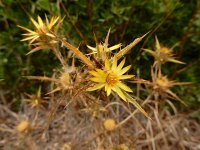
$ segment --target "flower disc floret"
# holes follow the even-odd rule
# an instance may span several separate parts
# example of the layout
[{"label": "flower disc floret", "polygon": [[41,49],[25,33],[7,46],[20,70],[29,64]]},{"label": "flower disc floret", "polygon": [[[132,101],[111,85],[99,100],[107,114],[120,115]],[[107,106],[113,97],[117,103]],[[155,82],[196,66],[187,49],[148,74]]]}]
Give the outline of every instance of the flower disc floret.
[{"label": "flower disc floret", "polygon": [[118,76],[116,73],[112,72],[110,74],[109,72],[106,78],[106,82],[110,85],[113,86],[119,81]]}]

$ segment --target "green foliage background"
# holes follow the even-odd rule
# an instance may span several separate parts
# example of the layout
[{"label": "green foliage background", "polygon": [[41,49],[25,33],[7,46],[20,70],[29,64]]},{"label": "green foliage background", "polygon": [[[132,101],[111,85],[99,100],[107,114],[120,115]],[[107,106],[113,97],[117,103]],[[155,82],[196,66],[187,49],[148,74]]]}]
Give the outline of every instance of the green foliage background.
[{"label": "green foliage background", "polygon": [[112,1],[104,0],[4,0],[0,2],[0,80],[0,86],[6,95],[7,101],[13,101],[17,104],[20,100],[20,93],[36,91],[39,85],[45,83],[27,80],[22,76],[31,75],[51,75],[54,68],[59,68],[59,63],[55,57],[47,51],[44,51],[26,56],[26,54],[30,49],[27,43],[20,42],[22,31],[16,25],[20,25],[32,28],[29,17],[31,16],[36,19],[39,14],[43,18],[45,14],[49,16],[58,15],[65,18],[61,32],[65,35],[68,41],[78,47],[80,44],[80,48],[87,51],[85,45],[88,44],[93,46],[95,45],[93,33],[95,33],[99,41],[103,41],[109,28],[111,28],[111,32],[109,44],[112,45],[122,42],[124,47],[138,37],[150,31],[150,34],[139,44],[133,49],[127,59],[133,66],[135,73],[137,68],[140,68],[141,77],[147,80],[150,76],[150,66],[154,60],[151,57],[141,51],[141,47],[148,48],[154,48],[154,37],[157,35],[161,44],[170,47],[177,43],[180,43],[174,50],[180,60],[186,62],[186,65],[178,65],[168,64],[164,69],[165,73],[170,77],[179,81],[193,82],[193,85],[181,87],[174,89],[177,93],[189,106],[186,110],[199,109],[200,99],[200,47],[200,2],[197,0],[119,0]]}]

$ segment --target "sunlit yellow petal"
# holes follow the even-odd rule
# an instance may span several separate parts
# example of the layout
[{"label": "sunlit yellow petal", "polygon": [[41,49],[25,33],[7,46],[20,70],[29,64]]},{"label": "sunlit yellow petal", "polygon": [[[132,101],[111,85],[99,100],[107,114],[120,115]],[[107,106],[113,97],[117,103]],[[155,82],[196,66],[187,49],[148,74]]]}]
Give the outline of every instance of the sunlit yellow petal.
[{"label": "sunlit yellow petal", "polygon": [[104,46],[101,44],[97,45],[98,48],[95,49],[100,50],[97,52],[101,53],[104,52]]},{"label": "sunlit yellow petal", "polygon": [[117,66],[117,59],[115,55],[113,58],[113,60],[111,70],[116,70]]},{"label": "sunlit yellow petal", "polygon": [[109,51],[110,49],[111,51],[117,49],[121,47],[123,45],[120,43],[111,47],[109,47]]},{"label": "sunlit yellow petal", "polygon": [[118,82],[117,85],[119,87],[123,90],[127,91],[128,92],[133,92],[132,89],[131,89],[126,85],[121,82]]},{"label": "sunlit yellow petal", "polygon": [[158,39],[156,35],[155,40],[156,38],[156,50],[159,51],[160,51],[160,49],[161,47]]},{"label": "sunlit yellow petal", "polygon": [[104,71],[100,69],[96,69],[96,71],[92,70],[94,71],[89,71],[90,74],[97,78],[99,78],[105,80],[105,79],[107,75]]},{"label": "sunlit yellow petal", "polygon": [[89,79],[92,80],[90,81],[102,83],[106,81],[102,78],[99,78],[93,77]]},{"label": "sunlit yellow petal", "polygon": [[137,103],[137,102],[133,97],[132,99],[132,95],[131,97],[128,93],[124,92],[125,97],[126,95],[127,102],[131,103],[138,109],[147,117],[152,120],[142,107],[141,107],[139,103]]},{"label": "sunlit yellow petal", "polygon": [[120,88],[116,86],[116,87],[111,88],[125,101],[126,101],[126,97],[123,93]]},{"label": "sunlit yellow petal", "polygon": [[145,51],[149,53],[153,56],[156,57],[156,52],[149,49],[142,49]]},{"label": "sunlit yellow petal", "polygon": [[128,71],[131,67],[131,65],[128,66],[122,69],[119,73],[119,75],[122,75]]},{"label": "sunlit yellow petal", "polygon": [[19,26],[17,27],[19,27],[29,32],[34,34],[38,32],[36,32],[31,30],[25,27],[17,25]]},{"label": "sunlit yellow petal", "polygon": [[51,20],[49,25],[48,26],[49,30],[54,26],[59,19],[59,17],[53,17]]},{"label": "sunlit yellow petal", "polygon": [[21,35],[27,36],[31,36],[38,35],[38,33],[36,32],[32,32],[34,33],[26,33]]},{"label": "sunlit yellow petal", "polygon": [[100,74],[95,71],[89,71],[90,74],[96,77],[100,76],[98,75]]},{"label": "sunlit yellow petal", "polygon": [[54,35],[50,33],[46,33],[46,35],[51,37],[54,38],[55,36]]},{"label": "sunlit yellow petal", "polygon": [[98,83],[100,84],[96,84],[96,85],[92,87],[87,89],[87,91],[94,91],[98,89],[100,89],[105,86],[104,85],[103,83]]},{"label": "sunlit yellow petal", "polygon": [[105,62],[105,68],[106,70],[110,70],[110,64],[108,59],[106,59]]},{"label": "sunlit yellow petal", "polygon": [[116,67],[117,72],[121,70],[125,63],[125,58],[124,58],[117,67],[117,69]]},{"label": "sunlit yellow petal", "polygon": [[35,36],[35,38],[34,38],[29,42],[30,44],[34,42],[35,40],[39,38],[39,36]]},{"label": "sunlit yellow petal", "polygon": [[97,49],[88,45],[87,46],[88,48],[93,51],[97,52]]},{"label": "sunlit yellow petal", "polygon": [[38,16],[38,21],[40,29],[41,28],[44,26],[43,22],[40,16]]},{"label": "sunlit yellow petal", "polygon": [[25,41],[33,39],[36,39],[40,36],[35,35],[34,36],[30,36],[21,40],[21,41]]},{"label": "sunlit yellow petal", "polygon": [[118,78],[121,79],[129,79],[134,77],[134,75],[122,75]]},{"label": "sunlit yellow petal", "polygon": [[97,72],[101,75],[105,75],[105,72],[104,71],[100,69],[96,69]]},{"label": "sunlit yellow petal", "polygon": [[105,90],[107,94],[108,97],[111,93],[111,89],[110,85],[106,84],[105,86]]},{"label": "sunlit yellow petal", "polygon": [[173,58],[168,58],[167,60],[170,62],[181,64],[185,64],[185,63],[177,60]]},{"label": "sunlit yellow petal", "polygon": [[45,13],[46,25],[49,25],[49,21],[47,15]]},{"label": "sunlit yellow petal", "polygon": [[40,28],[39,24],[32,18],[30,18],[35,27],[38,29]]}]

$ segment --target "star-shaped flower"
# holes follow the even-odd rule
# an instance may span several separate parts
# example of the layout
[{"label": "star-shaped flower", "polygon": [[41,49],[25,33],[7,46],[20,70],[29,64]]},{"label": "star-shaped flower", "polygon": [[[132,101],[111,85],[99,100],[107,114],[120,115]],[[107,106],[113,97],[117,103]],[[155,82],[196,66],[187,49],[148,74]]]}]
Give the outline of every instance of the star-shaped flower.
[{"label": "star-shaped flower", "polygon": [[129,87],[122,82],[122,80],[127,79],[134,77],[134,75],[124,75],[131,67],[131,65],[128,66],[123,68],[123,67],[125,63],[125,59],[122,60],[118,66],[117,63],[117,59],[114,55],[114,58],[110,61],[106,59],[104,69],[96,69],[92,71],[89,72],[89,73],[94,76],[90,78],[90,80],[97,83],[97,84],[92,87],[88,89],[88,91],[92,91],[103,88],[104,87],[108,97],[111,93],[111,91],[113,91],[117,93],[122,99],[126,101],[127,99],[124,93],[124,91],[129,92],[133,92]]},{"label": "star-shaped flower", "polygon": [[155,51],[148,49],[142,49],[145,51],[149,53],[155,58],[155,62],[154,65],[157,64],[163,64],[167,62],[171,62],[180,64],[184,64],[184,62],[179,61],[174,58],[174,54],[172,53],[172,49],[165,47],[161,47],[159,42],[157,38],[156,36],[156,38]]},{"label": "star-shaped flower", "polygon": [[98,43],[96,38],[96,47],[94,47],[87,45],[88,49],[90,49],[92,52],[87,55],[91,55],[91,54],[98,58],[98,60],[106,61],[105,60],[109,57],[107,57],[111,52],[111,51],[119,49],[122,45],[121,43],[115,45],[110,47],[108,47],[109,44],[108,43],[110,32],[110,28],[105,39],[105,42],[103,43]]},{"label": "star-shaped flower", "polygon": [[30,44],[34,42],[35,41],[43,41],[46,39],[44,38],[48,36],[50,37],[54,37],[54,35],[49,32],[53,29],[53,28],[56,23],[58,22],[59,18],[60,17],[52,17],[50,21],[50,23],[47,17],[46,18],[46,23],[43,22],[40,16],[38,16],[38,22],[36,21],[32,18],[30,18],[31,22],[34,24],[35,28],[35,30],[31,30],[25,27],[21,26],[18,26],[21,28],[28,32],[29,33],[22,34],[27,37],[21,40],[24,41],[30,41]]}]

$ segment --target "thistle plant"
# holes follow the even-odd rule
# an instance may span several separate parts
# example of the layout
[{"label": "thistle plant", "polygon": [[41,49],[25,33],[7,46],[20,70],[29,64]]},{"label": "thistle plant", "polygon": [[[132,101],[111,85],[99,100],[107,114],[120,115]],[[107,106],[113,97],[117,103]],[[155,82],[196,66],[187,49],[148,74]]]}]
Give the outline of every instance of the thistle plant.
[{"label": "thistle plant", "polygon": [[[30,76],[27,78],[34,79],[45,80],[56,83],[57,87],[49,93],[73,89],[81,88],[85,85],[81,83],[83,83],[88,77],[91,82],[91,84],[87,91],[95,91],[103,88],[107,96],[111,95],[111,93],[116,93],[120,98],[126,102],[131,103],[137,107],[144,115],[148,116],[147,114],[131,95],[128,94],[134,91],[121,80],[130,79],[134,77],[134,75],[128,75],[127,72],[131,69],[131,65],[124,67],[125,62],[125,58],[118,64],[118,60],[126,55],[134,46],[142,40],[145,35],[135,40],[130,44],[122,49],[118,51],[113,51],[118,49],[123,45],[117,44],[108,48],[108,42],[110,31],[109,30],[104,43],[99,45],[96,41],[96,48],[89,46],[87,47],[94,52],[90,53],[96,61],[95,62],[91,60],[87,57],[87,54],[83,54],[79,49],[67,42],[63,36],[59,35],[56,30],[63,20],[59,21],[59,17],[55,17],[51,18],[50,23],[46,16],[46,23],[43,22],[40,16],[38,16],[38,23],[32,17],[31,20],[35,27],[35,30],[31,30],[25,27],[18,26],[28,32],[22,35],[27,36],[21,41],[29,41],[29,44],[35,46],[28,54],[41,50],[46,49],[51,49],[60,61],[64,69],[60,74],[59,78],[43,77],[36,77]],[[70,50],[87,66],[82,74],[80,73],[78,68],[75,69],[76,74],[79,75],[79,80],[72,80],[72,75],[68,72],[69,68],[67,61],[61,53],[59,47],[63,46]]]},{"label": "thistle plant", "polygon": [[177,85],[184,85],[189,84],[191,83],[183,82],[179,82],[172,80],[168,79],[167,75],[162,75],[161,70],[160,70],[156,73],[154,69],[152,68],[151,70],[152,82],[150,82],[150,86],[153,91],[153,95],[155,96],[155,99],[158,99],[158,96],[161,96],[161,99],[166,99],[168,98],[178,100],[183,103],[185,103],[170,89],[173,87]]},{"label": "thistle plant", "polygon": [[[21,34],[26,37],[20,41],[29,41],[29,44],[35,47],[27,54],[27,55],[35,52],[41,50],[47,49],[51,49],[56,56],[60,61],[64,68],[67,68],[67,65],[63,57],[58,48],[58,44],[57,46],[58,41],[55,36],[56,32],[56,29],[58,28],[62,21],[63,20],[59,21],[59,17],[52,17],[50,21],[50,23],[46,15],[46,22],[45,24],[39,15],[38,18],[38,22],[36,21],[32,18],[30,18],[31,21],[35,27],[35,30],[31,30],[25,27],[17,25],[19,27],[28,32],[29,33]],[[57,27],[56,26],[57,23]]]},{"label": "thistle plant", "polygon": [[41,107],[42,103],[44,103],[44,101],[41,96],[41,87],[39,87],[37,93],[35,94],[31,94],[25,93],[25,95],[29,98],[25,99],[26,103],[27,101],[31,107],[32,108],[37,107]]},{"label": "thistle plant", "polygon": [[[95,150],[106,149],[121,149],[125,150],[132,149],[175,149],[196,149],[199,145],[199,125],[196,121],[198,114],[179,105],[179,100],[183,103],[179,94],[185,94],[187,99],[188,95],[193,94],[193,87],[184,88],[175,86],[187,84],[173,78],[179,73],[189,68],[188,77],[181,73],[181,78],[193,78],[195,69],[190,69],[193,63],[179,70],[175,67],[185,63],[179,60],[184,48],[189,48],[187,40],[189,38],[196,22],[196,17],[199,7],[190,12],[180,13],[176,10],[182,8],[182,2],[166,2],[155,3],[144,1],[133,2],[129,4],[118,1],[103,4],[96,1],[39,1],[27,3],[18,1],[12,4],[12,0],[6,3],[2,2],[2,6],[6,9],[6,4],[11,8],[18,7],[28,14],[45,11],[48,15],[31,17],[27,26],[22,24],[18,26],[22,31],[22,42],[27,42],[29,50],[27,50],[28,59],[24,60],[19,49],[26,47],[13,44],[6,44],[7,40],[14,41],[19,37],[12,38],[18,30],[12,28],[14,23],[28,21],[14,18],[12,13],[7,14],[2,21],[3,28],[2,39],[2,57],[4,57],[4,49],[11,48],[3,63],[3,73],[9,74],[9,68],[14,66],[5,61],[14,58],[14,62],[18,62],[22,69],[14,72],[14,77],[20,73],[29,79],[42,81],[31,81],[32,87],[21,82],[17,91],[20,95],[15,97],[9,90],[1,89],[0,94],[2,101],[0,105],[0,118],[1,144],[2,149],[40,149],[44,148],[49,149],[91,149]],[[184,24],[177,23],[186,29],[178,31],[178,38],[167,38],[169,43],[180,40],[180,47],[176,49],[166,45],[162,45],[162,40],[156,37],[152,49],[146,46],[150,43],[154,34],[163,31],[163,27],[170,25],[169,18],[176,19],[177,11],[180,19],[180,14],[189,14],[190,19],[186,20]],[[142,45],[140,50],[133,47],[146,37],[145,33],[138,38],[132,40],[131,33],[139,33],[139,25],[143,31],[151,29],[151,33]],[[138,12],[138,7],[148,11],[153,18],[141,21],[141,13],[133,19],[132,14]],[[91,42],[89,29],[100,30],[94,32],[101,36],[103,29],[106,36],[102,37],[94,36],[94,42]],[[66,21],[60,16],[50,16],[53,12],[66,15]],[[148,56],[147,63],[138,55],[142,52]],[[196,95],[192,95],[191,99],[191,103],[196,99]],[[24,15],[18,11],[15,17]],[[104,30],[108,25],[114,29]],[[177,30],[170,27],[169,32]],[[105,12],[105,6],[111,13]],[[100,19],[97,10],[101,10]],[[151,60],[154,60],[150,67],[148,67]],[[133,61],[131,56],[136,54],[135,58]],[[165,38],[166,34],[158,33]],[[26,94],[22,94],[24,90],[28,90]],[[159,14],[156,19],[156,9]],[[26,9],[32,7],[31,12]],[[44,56],[41,60],[40,52]],[[31,71],[35,73],[26,75]],[[194,5],[188,6],[195,9]],[[125,46],[126,40],[130,41]],[[149,77],[145,80],[141,78],[144,77]],[[70,3],[74,7],[68,7]],[[17,86],[21,79],[16,82]],[[84,42],[83,46],[78,44]],[[18,51],[12,53],[13,49]],[[192,39],[193,44],[196,39]],[[175,71],[172,75],[170,71]],[[171,68],[166,68],[171,65]]]},{"label": "thistle plant", "polygon": [[150,86],[150,91],[152,92],[152,96],[153,94],[155,100],[156,100],[160,99],[158,98],[165,99],[169,98],[178,100],[182,102],[183,103],[179,97],[173,92],[172,92],[171,88],[176,85],[182,85],[191,84],[187,82],[178,82],[168,79],[167,75],[163,75],[162,70],[162,65],[163,65],[168,62],[176,63],[181,64],[185,64],[185,63],[175,59],[174,55],[172,52],[172,48],[170,49],[166,47],[163,47],[161,46],[157,37],[155,37],[155,51],[148,49],[142,49],[146,52],[150,54],[155,58],[153,66],[151,68],[151,73],[152,81],[148,81],[142,80],[140,79],[135,82],[138,83],[144,83],[149,88]]}]

